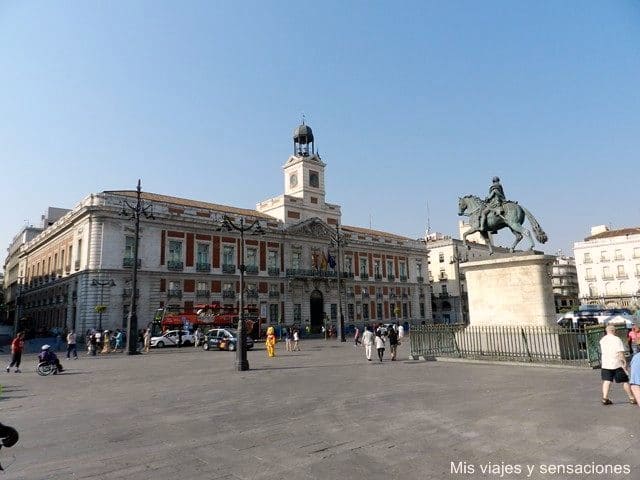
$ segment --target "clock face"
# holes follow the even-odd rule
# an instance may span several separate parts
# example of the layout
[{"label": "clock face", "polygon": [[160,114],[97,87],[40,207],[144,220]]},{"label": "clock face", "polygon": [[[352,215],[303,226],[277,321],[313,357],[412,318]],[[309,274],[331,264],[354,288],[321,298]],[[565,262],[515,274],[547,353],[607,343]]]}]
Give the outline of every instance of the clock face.
[{"label": "clock face", "polygon": [[290,177],[290,187],[292,188],[296,187],[298,183],[298,179],[296,174],[292,174]]},{"label": "clock face", "polygon": [[319,177],[317,172],[310,172],[309,177],[309,183],[311,187],[319,188]]}]

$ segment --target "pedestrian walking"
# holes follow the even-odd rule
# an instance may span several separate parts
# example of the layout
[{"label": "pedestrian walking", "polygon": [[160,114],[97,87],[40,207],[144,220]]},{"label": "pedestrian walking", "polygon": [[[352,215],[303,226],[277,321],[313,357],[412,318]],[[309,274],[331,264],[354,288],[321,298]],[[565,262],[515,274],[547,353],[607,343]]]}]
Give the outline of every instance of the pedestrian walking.
[{"label": "pedestrian walking", "polygon": [[634,324],[628,334],[628,338],[632,353],[634,355],[640,351],[640,329],[638,325]]},{"label": "pedestrian walking", "polygon": [[399,324],[397,329],[398,333],[398,338],[400,339],[404,338],[405,332],[404,326]]},{"label": "pedestrian walking", "polygon": [[381,333],[380,332],[376,332],[375,341],[375,346],[377,350],[379,360],[380,360],[381,363],[383,360],[384,353],[385,349],[385,341]]},{"label": "pedestrian walking", "polygon": [[392,361],[396,361],[397,349],[399,343],[398,338],[398,334],[395,329],[396,328],[390,328],[387,334],[389,342],[391,358]]},{"label": "pedestrian walking", "polygon": [[615,325],[607,325],[606,330],[606,335],[600,340],[601,356],[602,401],[602,405],[610,405],[613,403],[609,398],[609,391],[612,382],[622,383],[630,403],[635,404],[636,400],[631,392],[628,375],[626,370],[627,364],[624,354],[626,349],[621,339],[615,334],[616,330]]},{"label": "pedestrian walking", "polygon": [[286,327],[285,332],[285,347],[286,351],[292,351],[292,334],[290,329]]},{"label": "pedestrian walking", "polygon": [[633,355],[630,365],[630,382],[629,380],[631,391],[637,404],[640,406],[640,355]]},{"label": "pedestrian walking", "polygon": [[98,332],[94,332],[90,335],[89,340],[89,352],[92,356],[96,356],[97,355],[97,351],[99,347],[98,338]]},{"label": "pedestrian walking", "polygon": [[151,339],[151,329],[147,328],[144,335],[144,352],[147,353],[149,352]]},{"label": "pedestrian walking", "polygon": [[24,347],[24,333],[20,331],[13,340],[11,344],[11,361],[6,368],[6,372],[10,372],[10,368],[15,366],[15,373],[21,373],[20,367],[21,359]]},{"label": "pedestrian walking", "polygon": [[180,348],[182,347],[182,341],[183,333],[182,329],[179,329],[178,332],[178,340],[177,347]]},{"label": "pedestrian walking", "polygon": [[298,329],[297,328],[293,330],[293,346],[292,351],[300,351],[299,343],[300,337]]},{"label": "pedestrian walking", "polygon": [[115,350],[117,351],[121,350],[122,352],[124,349],[124,333],[120,330],[118,330],[115,337]]},{"label": "pedestrian walking", "polygon": [[358,327],[356,327],[354,337],[354,342],[356,347],[361,343],[360,340],[360,331]]},{"label": "pedestrian walking", "polygon": [[366,326],[363,335],[362,339],[362,343],[365,348],[365,354],[368,361],[371,361],[372,348],[374,341],[374,336],[370,326]]},{"label": "pedestrian walking", "polygon": [[77,351],[77,342],[76,335],[74,330],[71,330],[67,335],[66,342],[67,340],[67,359],[70,359],[71,352],[76,360],[78,358]]},{"label": "pedestrian walking", "polygon": [[104,354],[108,354],[111,352],[110,333],[111,333],[109,330],[105,330],[101,336],[102,342],[102,348],[101,353]]}]

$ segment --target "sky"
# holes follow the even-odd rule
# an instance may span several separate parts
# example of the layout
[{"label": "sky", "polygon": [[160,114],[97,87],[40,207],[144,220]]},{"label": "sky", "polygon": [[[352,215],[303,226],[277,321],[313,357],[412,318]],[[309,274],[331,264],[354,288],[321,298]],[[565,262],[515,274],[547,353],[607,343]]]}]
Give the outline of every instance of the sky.
[{"label": "sky", "polygon": [[[282,166],[292,151],[292,132],[305,114],[326,167],[326,201],[342,205],[343,224],[374,228],[418,239],[427,228],[457,237],[457,198],[467,194],[486,196],[493,176],[500,176],[507,198],[516,200],[534,214],[550,238],[543,251],[572,253],[572,244],[588,235],[592,225],[607,224],[614,228],[640,225],[640,204],[636,187],[640,146],[640,2],[632,1],[374,1],[287,2],[283,1],[0,1],[0,159],[3,199],[0,220],[0,260],[14,235],[26,224],[37,224],[48,206],[71,208],[92,192],[134,188],[139,177],[146,191],[247,208],[284,191]],[[498,236],[498,244],[512,243],[509,233]]]}]

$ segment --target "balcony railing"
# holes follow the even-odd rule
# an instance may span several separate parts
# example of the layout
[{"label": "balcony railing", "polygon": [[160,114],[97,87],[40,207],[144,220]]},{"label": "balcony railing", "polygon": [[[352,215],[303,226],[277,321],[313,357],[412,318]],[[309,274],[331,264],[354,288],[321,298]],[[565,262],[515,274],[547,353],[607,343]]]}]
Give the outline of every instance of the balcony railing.
[{"label": "balcony railing", "polygon": [[615,277],[611,274],[607,275],[603,275],[602,278],[604,280],[613,280],[614,278]]},{"label": "balcony railing", "polygon": [[600,257],[600,262],[608,262],[611,260],[607,257]]},{"label": "balcony railing", "polygon": [[[134,258],[132,257],[124,257],[122,263],[123,268],[132,268],[134,264]],[[137,263],[138,269],[141,265],[141,261],[139,258]]]},{"label": "balcony railing", "polygon": [[352,272],[341,272],[341,278],[354,278],[354,273]]},{"label": "balcony railing", "polygon": [[225,298],[235,298],[236,294],[234,291],[230,290],[226,290],[222,292],[222,297]]},{"label": "balcony railing", "polygon": [[258,266],[256,265],[246,265],[245,268],[245,272],[249,274],[258,274],[259,270]]},{"label": "balcony railing", "polygon": [[199,272],[209,272],[211,269],[211,264],[209,263],[201,262],[197,262],[196,265],[196,271]]},{"label": "balcony railing", "polygon": [[236,272],[236,265],[232,264],[223,264],[222,267],[222,272],[225,273],[232,274]]},{"label": "balcony railing", "polygon": [[615,261],[624,261],[625,259],[625,257],[621,255],[616,255],[614,258]]},{"label": "balcony railing", "polygon": [[587,281],[596,281],[596,277],[594,276],[586,276],[585,279]]},{"label": "balcony railing", "polygon": [[360,278],[363,279],[368,279],[369,277],[368,273],[361,272],[360,274]]},{"label": "balcony railing", "polygon": [[623,274],[617,274],[616,277],[618,279],[628,279],[628,275],[625,273]]},{"label": "balcony railing", "polygon": [[246,292],[246,297],[249,298],[259,298],[259,294],[258,291],[254,290],[250,290]]},{"label": "balcony railing", "polygon": [[279,276],[280,274],[280,268],[274,267],[269,267],[268,270],[268,275],[271,276]]},{"label": "balcony railing", "polygon": [[377,281],[381,281],[382,279],[382,275],[380,274],[376,274],[375,273],[374,278]]},{"label": "balcony railing", "polygon": [[330,271],[311,269],[286,269],[286,276],[289,277],[328,277],[330,278],[337,277],[337,273],[334,271]]},{"label": "balcony railing", "polygon": [[395,280],[395,276],[392,274],[388,274],[387,277],[388,280],[391,281]]},{"label": "balcony railing", "polygon": [[269,291],[269,298],[279,298],[280,296],[280,292],[276,291]]},{"label": "balcony railing", "polygon": [[438,276],[439,280],[440,281],[444,281],[448,279],[447,275],[446,274],[442,274]]},{"label": "balcony railing", "polygon": [[202,290],[196,290],[196,296],[199,297],[204,297],[208,298],[210,295],[210,290],[204,290],[200,289]]},{"label": "balcony railing", "polygon": [[168,260],[167,265],[167,269],[171,271],[182,271],[184,268],[184,263],[181,261]]},{"label": "balcony railing", "polygon": [[400,275],[400,281],[403,282],[407,282],[408,278],[406,275]]},{"label": "balcony railing", "polygon": [[583,263],[588,264],[594,263],[592,262],[594,261],[590,258],[584,258]]},{"label": "balcony railing", "polygon": [[170,298],[182,298],[182,290],[180,289],[169,289],[167,293],[167,296]]}]

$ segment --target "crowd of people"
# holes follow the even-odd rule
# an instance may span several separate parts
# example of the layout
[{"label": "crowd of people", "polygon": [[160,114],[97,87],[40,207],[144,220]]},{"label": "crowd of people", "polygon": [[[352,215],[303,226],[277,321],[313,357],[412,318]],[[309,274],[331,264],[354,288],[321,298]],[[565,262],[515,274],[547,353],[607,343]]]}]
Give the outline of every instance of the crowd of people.
[{"label": "crowd of people", "polygon": [[372,362],[372,352],[374,345],[376,350],[379,361],[382,363],[387,343],[389,344],[390,355],[391,361],[396,361],[397,355],[397,349],[401,342],[400,340],[404,337],[404,327],[396,323],[385,327],[382,325],[364,326],[364,331],[361,336],[359,328],[355,328],[354,343],[356,347],[361,343],[364,346],[366,359]]},{"label": "crowd of people", "polygon": [[608,396],[612,382],[621,383],[630,403],[636,405],[640,405],[640,354],[640,328],[635,324],[626,336],[630,347],[632,357],[629,363],[626,358],[627,346],[616,333],[616,326],[610,324],[605,328],[606,334],[600,341],[601,359],[602,402],[605,406],[613,403]]}]

